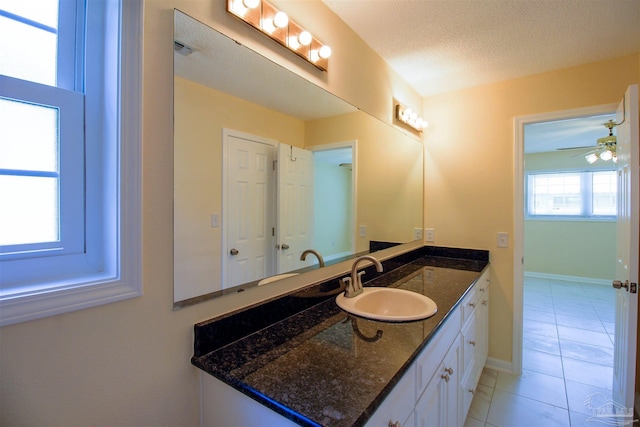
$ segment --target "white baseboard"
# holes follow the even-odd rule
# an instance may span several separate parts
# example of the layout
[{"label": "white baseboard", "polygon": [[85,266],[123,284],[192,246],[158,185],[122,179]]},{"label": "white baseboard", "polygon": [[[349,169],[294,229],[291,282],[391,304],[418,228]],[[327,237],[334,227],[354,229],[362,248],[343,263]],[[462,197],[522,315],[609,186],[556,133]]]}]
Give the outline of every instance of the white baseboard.
[{"label": "white baseboard", "polygon": [[589,284],[594,284],[598,285],[611,286],[612,281],[607,279],[601,279],[584,277],[576,276],[562,275],[546,273],[536,272],[528,272],[524,271],[524,276],[527,277],[553,280],[575,282],[579,282]]},{"label": "white baseboard", "polygon": [[512,363],[499,359],[488,357],[485,364],[485,367],[499,371],[513,374],[514,372]]}]

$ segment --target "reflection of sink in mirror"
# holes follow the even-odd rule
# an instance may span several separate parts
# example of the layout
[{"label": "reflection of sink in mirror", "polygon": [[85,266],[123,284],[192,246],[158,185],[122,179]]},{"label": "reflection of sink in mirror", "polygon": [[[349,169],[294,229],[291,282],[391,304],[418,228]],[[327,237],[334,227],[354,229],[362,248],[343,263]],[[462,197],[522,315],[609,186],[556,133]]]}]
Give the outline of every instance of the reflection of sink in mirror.
[{"label": "reflection of sink in mirror", "polygon": [[258,286],[259,286],[271,283],[285,278],[294,276],[300,273],[284,273],[286,274],[282,274],[269,277],[266,278],[261,280],[258,284]]},{"label": "reflection of sink in mirror", "polygon": [[433,300],[421,294],[411,291],[393,288],[375,287],[365,287],[362,293],[354,297],[348,298],[341,294],[336,298],[336,302],[339,307],[348,312],[355,315],[375,320],[394,322],[399,322],[425,319],[434,315],[437,311],[437,305]]}]

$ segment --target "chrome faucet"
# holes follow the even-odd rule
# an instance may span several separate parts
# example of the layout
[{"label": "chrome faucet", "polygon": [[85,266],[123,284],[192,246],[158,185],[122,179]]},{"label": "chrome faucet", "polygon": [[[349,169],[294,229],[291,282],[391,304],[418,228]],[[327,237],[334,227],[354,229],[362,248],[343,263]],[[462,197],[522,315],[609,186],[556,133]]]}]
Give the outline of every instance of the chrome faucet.
[{"label": "chrome faucet", "polygon": [[355,297],[363,292],[363,287],[361,279],[361,276],[365,274],[364,271],[357,273],[357,267],[360,262],[367,260],[373,262],[376,267],[377,272],[382,272],[383,270],[382,264],[372,256],[366,255],[357,258],[352,265],[351,276],[340,279],[341,284],[345,285],[345,291],[344,296],[348,298]]},{"label": "chrome faucet", "polygon": [[302,253],[300,257],[300,261],[304,261],[306,258],[307,254],[312,254],[316,256],[318,260],[320,269],[321,268],[323,268],[325,264],[323,258],[320,253],[315,250],[311,249],[307,249]]}]

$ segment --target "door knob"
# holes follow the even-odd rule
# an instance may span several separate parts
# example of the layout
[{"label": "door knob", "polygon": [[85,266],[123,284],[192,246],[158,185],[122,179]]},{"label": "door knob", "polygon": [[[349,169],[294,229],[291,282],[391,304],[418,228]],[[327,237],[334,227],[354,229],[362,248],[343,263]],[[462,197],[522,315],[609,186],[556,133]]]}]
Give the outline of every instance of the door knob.
[{"label": "door knob", "polygon": [[631,282],[630,284],[628,280],[625,280],[624,284],[622,282],[618,280],[614,280],[612,284],[613,287],[617,289],[624,288],[628,291],[633,294],[637,293],[637,283]]},{"label": "door knob", "polygon": [[290,248],[290,246],[289,245],[285,243],[286,244],[282,244],[281,247],[281,249],[285,250]]},{"label": "door knob", "polygon": [[614,280],[612,284],[612,286],[616,289],[624,288],[628,291],[629,286],[628,284],[628,280],[627,280],[623,283],[619,280]]},{"label": "door knob", "polygon": [[233,248],[229,251],[230,255],[234,256],[239,254],[239,251],[237,249]]}]

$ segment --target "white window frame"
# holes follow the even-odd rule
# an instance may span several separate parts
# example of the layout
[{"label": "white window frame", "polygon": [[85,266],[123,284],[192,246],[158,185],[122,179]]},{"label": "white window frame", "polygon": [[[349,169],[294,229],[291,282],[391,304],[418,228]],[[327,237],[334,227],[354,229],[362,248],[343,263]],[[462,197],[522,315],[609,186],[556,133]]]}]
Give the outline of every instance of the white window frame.
[{"label": "white window frame", "polygon": [[[99,149],[87,149],[86,157],[87,167],[92,169],[86,178],[86,250],[78,259],[50,256],[37,260],[42,263],[33,276],[18,274],[33,271],[33,261],[26,259],[11,260],[0,263],[0,282],[11,281],[0,293],[0,326],[17,323],[136,297],[142,295],[141,190],[141,165],[143,4],[138,1],[116,0],[96,1],[88,0],[87,37],[92,37],[101,29],[119,37],[107,37],[108,43],[102,51],[88,49],[86,63],[92,63],[91,55],[105,55],[107,63],[98,72],[102,74],[102,69],[114,70],[95,79],[87,79],[85,89],[86,97],[100,99],[101,111],[97,114],[88,113],[85,119],[87,146],[92,147],[92,138],[100,137]],[[46,266],[58,268],[60,262],[69,264],[70,270],[55,276]]]},{"label": "white window frame", "polygon": [[[528,171],[525,175],[525,220],[580,221],[591,221],[614,222],[617,220],[617,215],[594,215],[592,211],[592,199],[593,195],[592,184],[592,174],[602,172],[616,172],[610,169],[593,169],[589,170],[544,170]],[[532,214],[530,207],[532,200],[531,185],[532,187],[532,176],[546,174],[575,174],[582,175],[580,195],[582,199],[581,214],[574,215],[568,214]]]}]

